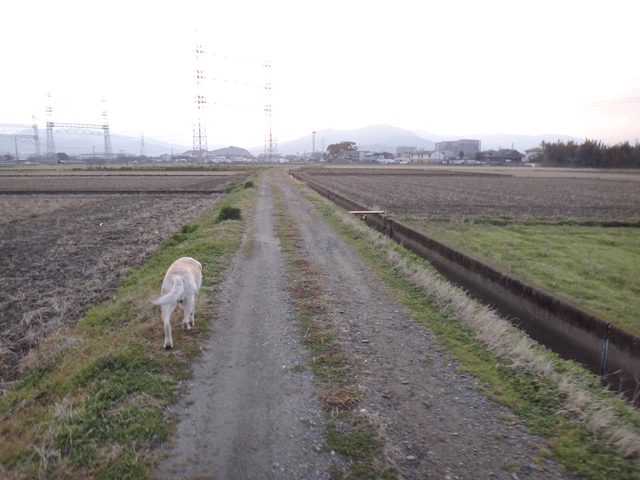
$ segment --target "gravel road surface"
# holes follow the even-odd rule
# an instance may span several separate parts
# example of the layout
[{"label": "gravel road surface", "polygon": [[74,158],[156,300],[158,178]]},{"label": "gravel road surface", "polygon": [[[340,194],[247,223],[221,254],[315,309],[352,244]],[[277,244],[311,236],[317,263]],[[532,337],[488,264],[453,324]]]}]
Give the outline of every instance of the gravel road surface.
[{"label": "gravel road surface", "polygon": [[387,288],[352,250],[321,218],[276,169],[264,175],[254,209],[248,217],[245,242],[254,247],[241,250],[215,299],[217,313],[212,320],[213,334],[200,361],[194,365],[194,379],[188,382],[188,392],[172,409],[180,418],[173,441],[163,447],[166,456],[154,473],[154,478],[243,479],[303,479],[331,478],[330,471],[344,471],[349,460],[325,448],[324,430],[327,422],[310,369],[294,368],[306,364],[308,356],[294,328],[295,314],[288,292],[284,258],[274,228],[273,188],[281,191],[285,207],[297,220],[301,253],[321,271],[322,287],[332,321],[341,325],[341,346],[357,375],[363,401],[355,408],[377,425],[385,441],[385,462],[394,467],[400,479],[551,479],[567,477],[554,462],[543,438],[528,434],[508,408],[496,404],[475,390],[478,380],[457,370],[457,363],[432,333],[424,330],[389,293]]}]

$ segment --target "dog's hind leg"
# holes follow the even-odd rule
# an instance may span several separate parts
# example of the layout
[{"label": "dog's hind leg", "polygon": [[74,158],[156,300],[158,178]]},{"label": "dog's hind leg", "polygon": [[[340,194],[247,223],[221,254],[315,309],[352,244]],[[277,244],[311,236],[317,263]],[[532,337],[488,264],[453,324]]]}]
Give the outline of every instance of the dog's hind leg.
[{"label": "dog's hind leg", "polygon": [[186,299],[182,305],[184,313],[183,325],[184,329],[188,330],[192,329],[194,325],[195,305],[195,296]]},{"label": "dog's hind leg", "polygon": [[191,310],[190,321],[191,328],[195,327],[195,309],[197,304],[198,296],[198,292],[194,293],[193,306]]},{"label": "dog's hind leg", "polygon": [[171,305],[161,305],[162,315],[162,320],[163,318],[165,336],[164,347],[166,349],[172,349],[173,347],[172,335],[171,328],[170,319],[172,311]]}]

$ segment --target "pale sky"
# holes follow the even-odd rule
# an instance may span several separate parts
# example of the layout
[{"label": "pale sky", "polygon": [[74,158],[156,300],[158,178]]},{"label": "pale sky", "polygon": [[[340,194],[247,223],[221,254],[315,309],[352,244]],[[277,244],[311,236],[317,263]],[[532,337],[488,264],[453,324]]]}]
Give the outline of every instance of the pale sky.
[{"label": "pale sky", "polygon": [[[464,137],[474,133],[563,134],[615,143],[640,138],[640,69],[637,24],[640,13],[639,0],[582,1],[380,1],[185,1],[175,2],[127,1],[15,0],[3,5],[0,39],[2,70],[0,81],[0,123],[31,123],[35,114],[41,128],[45,128],[45,106],[51,105],[55,122],[101,124],[103,107],[107,110],[111,132],[190,145],[195,117],[195,44],[200,42],[205,52],[198,64],[207,76],[201,88],[209,103],[200,115],[206,127],[209,147],[233,145],[249,148],[263,145],[270,124],[262,109],[268,101],[264,84],[271,81],[272,128],[279,142],[294,139],[324,128],[350,129],[383,123],[402,128]],[[270,61],[271,76],[263,65]]]}]

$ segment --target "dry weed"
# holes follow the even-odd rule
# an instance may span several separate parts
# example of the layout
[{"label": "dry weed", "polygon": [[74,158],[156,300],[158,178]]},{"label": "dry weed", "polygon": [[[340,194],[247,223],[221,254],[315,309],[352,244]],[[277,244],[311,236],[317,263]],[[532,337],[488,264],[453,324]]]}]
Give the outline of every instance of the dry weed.
[{"label": "dry weed", "polygon": [[321,393],[319,397],[321,401],[333,407],[339,408],[341,410],[348,410],[359,404],[361,398],[355,390],[343,387],[337,388],[329,387]]},{"label": "dry weed", "polygon": [[550,380],[566,398],[560,414],[573,418],[582,423],[592,431],[598,433],[623,456],[627,458],[640,454],[640,435],[625,425],[623,420],[604,402],[583,385],[581,380],[567,373],[559,374],[555,371],[552,361],[534,348],[535,343],[528,337],[495,312],[478,304],[463,292],[429,269],[414,264],[410,265],[406,259],[393,250],[393,242],[365,225],[346,212],[339,211],[337,215],[340,221],[362,239],[369,243],[375,252],[384,253],[386,260],[392,268],[414,284],[420,286],[427,294],[434,298],[435,305],[444,313],[462,321],[476,332],[476,338],[484,344],[492,353],[510,362],[511,367],[527,372],[536,378]]}]

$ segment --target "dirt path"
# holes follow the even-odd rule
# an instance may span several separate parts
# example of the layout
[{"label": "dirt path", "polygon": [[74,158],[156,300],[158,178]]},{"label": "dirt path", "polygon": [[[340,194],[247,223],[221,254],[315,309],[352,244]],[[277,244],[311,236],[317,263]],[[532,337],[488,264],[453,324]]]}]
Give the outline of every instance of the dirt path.
[{"label": "dirt path", "polygon": [[348,460],[322,450],[325,421],[309,371],[295,372],[294,365],[305,362],[306,355],[292,327],[294,315],[286,289],[285,269],[279,243],[273,232],[274,221],[271,189],[277,184],[291,213],[297,219],[303,255],[320,270],[330,318],[342,327],[341,345],[354,370],[361,372],[357,382],[364,399],[356,409],[378,426],[385,440],[385,454],[401,478],[438,478],[552,479],[564,477],[548,454],[544,440],[526,433],[507,408],[495,404],[474,390],[477,380],[456,370],[456,363],[433,335],[416,324],[359,257],[274,170],[264,177],[248,231],[256,243],[248,258],[238,258],[218,297],[214,333],[201,362],[195,366],[189,392],[176,408],[182,419],[178,425],[176,443],[156,472],[158,478],[284,478],[328,478],[332,463],[340,470]]},{"label": "dirt path", "polygon": [[308,478],[326,478],[331,461],[331,454],[319,452],[317,447],[323,444],[324,420],[316,389],[308,372],[294,372],[294,365],[304,363],[302,348],[293,330],[294,312],[287,292],[285,270],[279,242],[274,232],[274,215],[269,173],[261,185],[253,214],[249,223],[247,240],[255,243],[248,258],[239,257],[221,288],[217,301],[217,317],[213,322],[214,332],[201,361],[194,367],[194,380],[189,383],[189,393],[175,409],[184,419],[178,424],[176,446],[156,472],[157,478],[177,479],[191,477],[225,479]]}]

